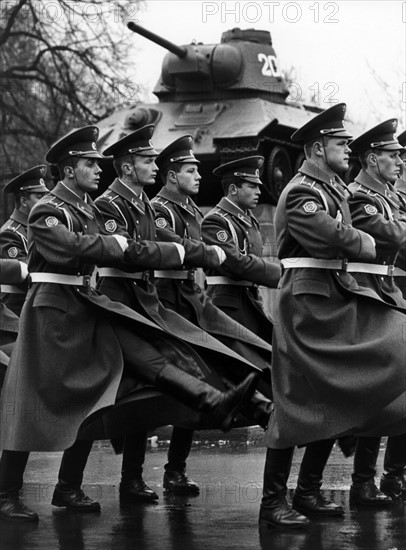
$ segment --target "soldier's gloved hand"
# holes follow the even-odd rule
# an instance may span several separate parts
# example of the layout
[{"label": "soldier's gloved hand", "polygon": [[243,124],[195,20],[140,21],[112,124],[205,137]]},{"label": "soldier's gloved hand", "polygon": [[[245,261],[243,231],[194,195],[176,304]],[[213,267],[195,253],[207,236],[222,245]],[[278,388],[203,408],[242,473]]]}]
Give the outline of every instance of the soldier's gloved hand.
[{"label": "soldier's gloved hand", "polygon": [[25,280],[28,276],[28,269],[27,264],[21,261],[19,261],[20,265],[21,275],[21,281],[25,281]]},{"label": "soldier's gloved hand", "polygon": [[216,251],[219,261],[219,265],[221,265],[226,259],[226,255],[223,249],[217,245],[212,245],[212,248]]},{"label": "soldier's gloved hand", "polygon": [[125,252],[129,246],[127,238],[121,235],[113,234],[115,235],[112,235],[116,240],[120,246],[123,252]]},{"label": "soldier's gloved hand", "polygon": [[184,263],[185,253],[185,248],[181,245],[177,243],[171,243],[175,245],[178,251],[180,257],[180,261],[182,265]]}]

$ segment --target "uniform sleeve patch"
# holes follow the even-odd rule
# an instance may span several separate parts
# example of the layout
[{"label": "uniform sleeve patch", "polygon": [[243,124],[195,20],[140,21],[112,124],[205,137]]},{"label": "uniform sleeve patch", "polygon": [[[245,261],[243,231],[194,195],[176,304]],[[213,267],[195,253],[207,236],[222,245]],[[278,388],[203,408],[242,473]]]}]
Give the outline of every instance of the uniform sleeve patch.
[{"label": "uniform sleeve patch", "polygon": [[8,256],[11,258],[16,258],[18,255],[18,250],[17,248],[13,246],[8,249]]},{"label": "uniform sleeve patch", "polygon": [[223,243],[227,241],[228,238],[227,233],[226,231],[222,230],[220,231],[218,231],[216,235],[218,241]]},{"label": "uniform sleeve patch", "polygon": [[49,227],[55,227],[57,224],[58,226],[58,219],[55,217],[51,216],[46,218],[45,222],[48,228]]},{"label": "uniform sleeve patch", "polygon": [[157,218],[155,221],[156,227],[161,229],[167,227],[168,223],[166,219],[164,218]]},{"label": "uniform sleeve patch", "polygon": [[304,211],[307,213],[313,213],[317,211],[317,204],[313,201],[307,201],[303,206]]},{"label": "uniform sleeve patch", "polygon": [[112,219],[105,222],[105,227],[106,231],[110,233],[114,233],[117,229],[117,224],[115,220]]},{"label": "uniform sleeve patch", "polygon": [[365,205],[364,208],[365,212],[369,215],[373,215],[377,214],[378,211],[376,207],[372,205],[368,204],[369,205]]}]

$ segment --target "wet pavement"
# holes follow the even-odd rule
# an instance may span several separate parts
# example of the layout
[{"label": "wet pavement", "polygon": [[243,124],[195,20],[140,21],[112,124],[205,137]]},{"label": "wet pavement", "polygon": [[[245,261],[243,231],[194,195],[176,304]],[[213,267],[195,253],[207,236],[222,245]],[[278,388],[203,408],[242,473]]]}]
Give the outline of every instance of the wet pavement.
[{"label": "wet pavement", "polygon": [[[246,441],[246,431],[234,440],[202,440],[194,446],[188,461],[188,475],[200,484],[201,492],[197,497],[177,497],[164,495],[162,486],[163,468],[166,458],[167,445],[160,440],[149,447],[144,468],[144,478],[160,497],[157,504],[143,504],[119,507],[118,486],[121,457],[115,455],[107,443],[95,442],[86,471],[84,487],[89,496],[101,501],[102,511],[97,514],[70,513],[51,506],[50,502],[62,453],[32,453],[27,467],[24,497],[27,504],[38,512],[41,521],[37,524],[11,523],[0,521],[0,550],[86,550],[90,549],[183,550],[244,549],[265,550],[404,550],[406,546],[406,506],[398,500],[387,510],[359,509],[349,506],[349,489],[352,460],[343,458],[338,450],[334,449],[325,472],[324,491],[326,496],[345,507],[345,518],[315,519],[309,529],[298,531],[288,531],[264,528],[258,529],[258,512],[260,503],[265,450],[254,437]],[[294,488],[302,450],[296,450],[289,487]],[[378,473],[382,471],[382,450],[378,464]]]}]

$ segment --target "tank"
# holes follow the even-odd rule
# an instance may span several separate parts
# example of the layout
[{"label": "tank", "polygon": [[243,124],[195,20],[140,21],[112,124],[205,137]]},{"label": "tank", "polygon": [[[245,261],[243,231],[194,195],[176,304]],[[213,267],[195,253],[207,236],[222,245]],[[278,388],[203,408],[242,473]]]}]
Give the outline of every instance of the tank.
[{"label": "tank", "polygon": [[[283,188],[301,165],[304,157],[302,148],[290,142],[291,134],[321,110],[317,106],[289,102],[287,84],[282,75],[269,31],[263,30],[233,28],[223,33],[219,44],[192,43],[188,45],[179,46],[130,21],[127,28],[169,50],[162,63],[161,75],[153,91],[159,101],[151,104],[138,103],[132,107],[115,113],[97,124],[101,129],[99,147],[104,148],[128,133],[146,124],[155,124],[153,143],[158,152],[172,141],[185,134],[192,134],[195,142],[194,153],[202,163],[200,167],[203,179],[198,201],[200,205],[213,205],[222,195],[218,180],[211,175],[212,170],[221,163],[238,157],[259,154],[265,157],[262,178],[265,188],[262,198],[263,202],[275,204]],[[152,194],[158,190],[151,189]]]}]

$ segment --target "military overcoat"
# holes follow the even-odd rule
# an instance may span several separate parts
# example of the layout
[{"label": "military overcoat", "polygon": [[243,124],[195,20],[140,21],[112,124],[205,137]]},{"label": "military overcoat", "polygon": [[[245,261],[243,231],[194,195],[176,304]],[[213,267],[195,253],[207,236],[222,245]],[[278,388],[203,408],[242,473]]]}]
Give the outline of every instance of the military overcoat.
[{"label": "military overcoat", "polygon": [[[189,280],[181,280],[166,278],[155,279],[159,296],[165,305],[176,311],[211,334],[264,370],[270,367],[272,346],[241,324],[236,322],[213,304],[211,300],[193,278]],[[202,240],[201,231],[202,213],[190,197],[186,198],[164,186],[151,202],[156,213],[155,221],[158,240],[180,241],[198,249],[208,247]],[[184,269],[189,270],[187,264]]]},{"label": "military overcoat", "polygon": [[[210,364],[224,365],[231,369],[235,368],[246,373],[252,370],[253,365],[231,350],[212,336],[177,313],[163,306],[159,299],[156,286],[147,274],[144,281],[107,277],[102,278],[99,289],[113,300],[117,300],[127,305],[151,319],[167,332],[176,336],[194,347],[199,354]],[[103,216],[105,229],[109,234],[117,233],[125,236],[135,242],[145,239],[153,241],[157,240],[155,221],[155,213],[144,192],[140,198],[117,177],[106,192],[96,199],[96,204]],[[187,249],[196,263],[204,262],[207,254],[217,255],[214,250],[210,251],[194,247],[192,243],[185,242]]]},{"label": "military overcoat", "polygon": [[[202,236],[204,241],[209,244],[216,244],[222,247],[227,256],[226,260],[218,269],[206,271],[209,276],[222,275],[234,280],[245,280],[255,284],[276,288],[280,275],[280,269],[278,265],[263,257],[263,243],[259,224],[251,211],[244,212],[225,197],[205,217],[202,223]],[[209,287],[208,291],[215,305],[265,340],[271,343],[272,337],[272,321],[264,310],[257,288],[253,286],[214,285]]]},{"label": "military overcoat", "polygon": [[[16,259],[27,263],[28,246],[27,235],[28,215],[15,208],[8,221],[0,228],[0,258]],[[6,293],[1,293],[1,301],[19,317],[25,298],[26,293],[28,289],[27,282],[14,285],[20,292]]]},{"label": "military overcoat", "polygon": [[[274,331],[272,377],[275,400],[275,408],[266,435],[266,445],[272,448],[283,448],[350,434],[365,434],[384,435],[388,433],[387,424],[405,423],[406,352],[404,334],[404,315],[386,304],[377,293],[371,289],[360,286],[352,275],[344,270],[309,268],[285,269],[279,287],[276,321]],[[282,192],[277,207],[275,221],[279,258],[347,259],[359,262],[375,261],[375,251],[369,235],[352,227],[345,185],[332,173],[325,172],[309,161],[305,161],[299,172]],[[399,433],[404,432],[404,425],[399,427]]]},{"label": "military overcoat", "polygon": [[[2,385],[6,369],[12,349],[12,345],[17,336],[18,328],[18,317],[6,306],[0,301],[0,388]],[[0,259],[0,283],[5,284],[16,284],[21,282],[21,270],[19,261],[10,259]]]},{"label": "military overcoat", "polygon": [[[377,256],[373,263],[390,266],[396,263],[400,249],[406,245],[406,213],[401,199],[395,189],[389,183],[384,185],[370,176],[367,172],[362,169],[349,188],[351,194],[349,202],[353,226],[367,232],[372,235],[376,242]],[[379,294],[383,300],[406,311],[406,301],[394,280],[393,276],[385,276],[366,273],[353,274],[359,285],[371,288]]]},{"label": "military overcoat", "polygon": [[[162,332],[155,324],[131,309],[112,301],[90,288],[44,282],[32,283],[22,311],[16,347],[8,368],[1,398],[1,448],[10,450],[25,451],[63,450],[72,445],[76,438],[81,423],[94,412],[114,404],[123,372],[123,355],[114,327],[123,322],[137,334],[144,334],[147,327],[149,339],[159,338]],[[28,265],[30,273],[46,273],[91,276],[96,263],[135,270],[161,266],[161,262],[167,263],[172,257],[173,267],[182,265],[173,245],[146,242],[131,243],[125,255],[114,237],[100,235],[101,217],[91,200],[84,201],[60,182],[51,193],[40,200],[31,211],[29,218],[28,243]]]}]

